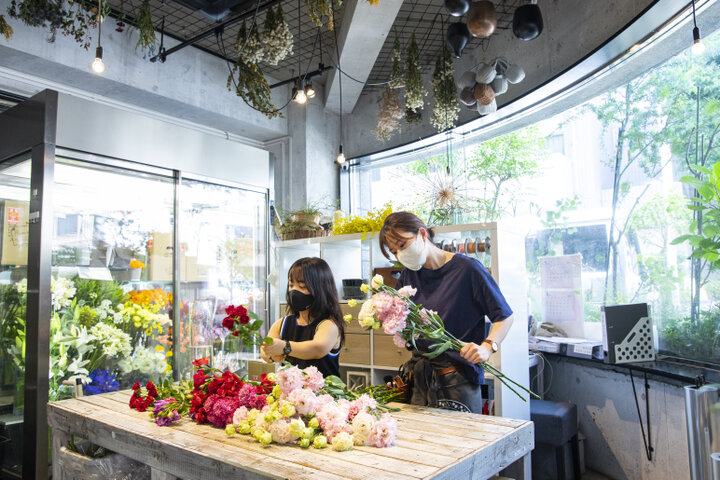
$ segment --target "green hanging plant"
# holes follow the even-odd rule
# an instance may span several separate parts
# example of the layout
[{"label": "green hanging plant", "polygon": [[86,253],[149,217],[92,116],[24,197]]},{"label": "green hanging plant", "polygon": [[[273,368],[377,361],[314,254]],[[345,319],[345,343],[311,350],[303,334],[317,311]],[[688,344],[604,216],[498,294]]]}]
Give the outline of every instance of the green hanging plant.
[{"label": "green hanging plant", "polygon": [[413,33],[410,44],[407,51],[406,62],[405,82],[406,90],[406,110],[412,110],[418,113],[424,106],[424,97],[427,93],[420,72],[420,61],[419,52],[414,33]]},{"label": "green hanging plant", "polygon": [[284,14],[281,5],[278,5],[277,12],[273,11],[272,7],[269,8],[264,24],[264,29],[263,36],[266,50],[264,61],[271,65],[276,65],[293,52],[293,36],[287,23],[284,18]]},{"label": "green hanging plant", "polygon": [[392,56],[392,62],[391,79],[388,84],[390,88],[397,89],[405,86],[403,75],[404,74],[401,61],[401,50],[399,38],[396,36],[393,47]]},{"label": "green hanging plant", "polygon": [[411,109],[405,108],[405,119],[407,124],[410,125],[419,124],[422,120],[422,114],[420,110],[415,111]]},{"label": "green hanging plant", "polygon": [[234,47],[236,52],[239,54],[242,61],[248,64],[256,64],[264,59],[265,53],[264,48],[259,36],[257,25],[254,23],[248,35],[245,21],[243,23],[238,33]]},{"label": "green hanging plant", "polygon": [[305,0],[308,15],[316,26],[323,26],[323,17],[328,16],[328,29],[332,31],[334,28],[333,7],[333,3],[339,8],[342,4],[342,0]]},{"label": "green hanging plant", "polygon": [[[272,102],[271,95],[271,91],[268,84],[257,63],[248,63],[244,61],[239,57],[228,78],[227,85],[228,89],[232,91],[233,82],[236,94],[242,98],[248,105],[264,114],[270,119],[283,116]],[[237,79],[234,78],[237,73]]]},{"label": "green hanging plant", "polygon": [[[72,38],[87,50],[93,41],[89,32],[97,26],[97,6],[95,2],[87,2],[83,0],[70,1],[66,10],[62,1],[58,0],[13,0],[7,10],[10,17],[20,20],[28,26],[45,28],[49,30],[49,35],[47,39],[51,43],[55,41],[58,28],[64,36]],[[12,35],[12,29],[3,18],[0,22],[0,32],[9,39],[8,34]],[[105,16],[110,11],[107,2],[103,0],[101,16]]]},{"label": "green hanging plant", "polygon": [[8,41],[9,41],[13,34],[13,30],[11,26],[8,24],[6,20],[2,14],[0,14],[0,36],[4,36],[7,42]]},{"label": "green hanging plant", "polygon": [[431,119],[431,124],[440,131],[453,127],[457,121],[460,109],[457,98],[457,91],[455,85],[453,65],[449,50],[446,45],[442,53],[438,58],[436,62],[435,70],[432,77],[432,83],[434,87],[434,94],[435,102]]},{"label": "green hanging plant", "polygon": [[137,27],[139,32],[139,38],[136,47],[136,51],[140,46],[140,48],[149,52],[153,52],[155,48],[156,40],[155,30],[152,16],[152,12],[149,0],[143,0],[136,18]]},{"label": "green hanging plant", "polygon": [[378,117],[376,128],[376,137],[380,140],[384,142],[390,139],[393,133],[401,127],[399,121],[404,117],[404,111],[397,91],[387,86],[383,90],[382,94],[378,101],[379,106]]}]

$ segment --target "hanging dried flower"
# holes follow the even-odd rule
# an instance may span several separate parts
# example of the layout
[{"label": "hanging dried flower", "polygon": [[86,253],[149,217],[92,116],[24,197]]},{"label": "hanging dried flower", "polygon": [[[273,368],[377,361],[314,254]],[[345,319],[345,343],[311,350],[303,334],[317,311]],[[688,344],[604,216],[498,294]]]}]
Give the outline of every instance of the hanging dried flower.
[{"label": "hanging dried flower", "polygon": [[292,54],[293,48],[293,36],[287,23],[284,18],[282,7],[279,5],[276,13],[271,6],[269,9],[265,20],[263,36],[266,50],[265,52],[264,61],[271,65],[276,65],[288,55]]},{"label": "hanging dried flower", "polygon": [[405,120],[408,125],[419,124],[422,120],[422,114],[420,110],[414,110],[406,108],[405,113]]},{"label": "hanging dried flower", "polygon": [[396,89],[401,88],[405,86],[403,75],[403,71],[401,61],[401,51],[399,38],[396,36],[393,47],[392,58],[392,62],[391,79],[388,85],[392,88]]},{"label": "hanging dried flower", "polygon": [[[262,113],[269,118],[280,117],[284,117],[272,102],[270,89],[268,84],[257,63],[247,63],[242,60],[243,59],[239,57],[228,78],[227,85],[228,89],[231,90],[234,82],[235,91],[248,105]],[[237,79],[234,78],[237,73]]]},{"label": "hanging dried flower", "polygon": [[[46,28],[50,31],[47,40],[51,43],[55,41],[57,30],[60,29],[63,35],[72,38],[86,49],[91,45],[91,39],[90,30],[96,26],[98,13],[96,4],[92,2],[87,3],[83,1],[68,2],[66,10],[62,0],[12,0],[7,10],[10,17],[21,20],[26,26]],[[4,33],[2,35],[7,37],[8,31],[12,36],[12,29],[3,19],[3,23],[0,27]],[[102,16],[106,16],[109,11],[107,3],[103,2]]]},{"label": "hanging dried flower", "polygon": [[458,118],[460,108],[457,99],[457,92],[455,84],[453,65],[449,50],[446,45],[442,53],[438,58],[436,62],[435,70],[432,77],[432,83],[434,87],[434,92],[435,102],[431,119],[431,124],[440,131],[442,131],[454,126]]},{"label": "hanging dried flower", "polygon": [[247,32],[246,22],[244,21],[238,33],[234,46],[235,50],[240,56],[243,62],[250,64],[256,64],[262,60],[265,54],[263,45],[260,39],[257,27],[257,24],[253,24],[249,34]]},{"label": "hanging dried flower", "polygon": [[410,44],[407,51],[406,62],[405,82],[406,90],[406,109],[418,112],[424,107],[424,101],[423,97],[427,94],[420,72],[420,62],[419,51],[414,32]]},{"label": "hanging dried flower", "polygon": [[328,29],[332,31],[334,28],[333,7],[333,3],[339,8],[342,4],[342,0],[305,0],[308,15],[316,26],[322,26],[323,22],[322,18],[327,15],[328,19]]},{"label": "hanging dried flower", "polygon": [[383,90],[382,94],[378,101],[379,106],[378,117],[376,128],[376,137],[383,142],[389,140],[394,132],[399,129],[400,125],[399,121],[404,117],[404,110],[401,104],[398,92],[387,85]]},{"label": "hanging dried flower", "polygon": [[151,52],[155,50],[156,38],[155,31],[150,4],[149,0],[144,0],[138,12],[136,19],[137,26],[139,33],[139,38],[136,47],[136,51],[139,47],[142,49]]},{"label": "hanging dried flower", "polygon": [[7,23],[3,15],[0,15],[0,36],[4,36],[7,42],[8,41],[9,41],[13,34],[13,30],[11,26]]}]

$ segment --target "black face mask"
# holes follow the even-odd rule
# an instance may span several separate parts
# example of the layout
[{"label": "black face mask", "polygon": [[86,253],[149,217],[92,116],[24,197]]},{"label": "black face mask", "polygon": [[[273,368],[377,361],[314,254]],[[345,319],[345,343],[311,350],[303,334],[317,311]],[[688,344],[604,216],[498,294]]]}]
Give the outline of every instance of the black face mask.
[{"label": "black face mask", "polygon": [[301,312],[306,310],[310,308],[314,302],[314,296],[311,294],[305,294],[297,290],[290,290],[289,295],[289,303],[292,310],[296,312]]}]

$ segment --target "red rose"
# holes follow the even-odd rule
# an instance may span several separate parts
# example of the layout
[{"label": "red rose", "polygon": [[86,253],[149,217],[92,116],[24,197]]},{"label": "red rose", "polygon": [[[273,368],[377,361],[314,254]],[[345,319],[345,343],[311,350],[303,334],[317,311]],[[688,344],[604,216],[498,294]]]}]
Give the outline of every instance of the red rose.
[{"label": "red rose", "polygon": [[232,305],[228,305],[225,309],[225,311],[228,316],[232,316],[235,309],[236,308]]},{"label": "red rose", "polygon": [[132,387],[133,390],[138,390],[140,388],[140,384],[139,382],[135,382]]},{"label": "red rose", "polygon": [[222,323],[223,327],[229,330],[233,330],[233,329],[235,322],[233,317],[228,316],[223,319]]},{"label": "red rose", "polygon": [[238,331],[233,331],[232,334],[237,337],[238,335],[239,337],[240,332]]},{"label": "red rose", "polygon": [[243,324],[243,325],[248,323],[250,319],[250,318],[246,313],[242,315],[239,318],[240,323]]}]

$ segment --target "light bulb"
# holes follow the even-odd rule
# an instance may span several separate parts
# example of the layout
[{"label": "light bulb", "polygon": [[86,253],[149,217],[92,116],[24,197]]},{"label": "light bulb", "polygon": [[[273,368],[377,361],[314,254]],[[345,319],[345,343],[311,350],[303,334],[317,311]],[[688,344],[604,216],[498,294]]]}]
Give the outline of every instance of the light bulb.
[{"label": "light bulb", "polygon": [[343,152],[343,147],[341,144],[339,148],[339,153],[336,158],[336,160],[335,160],[338,165],[343,165],[346,161],[346,159]]},{"label": "light bulb", "polygon": [[105,66],[102,60],[103,52],[102,47],[98,46],[96,49],[96,57],[92,63],[91,67],[94,72],[99,74],[104,72]]},{"label": "light bulb", "polygon": [[314,98],[316,94],[316,92],[313,87],[311,83],[307,83],[305,89],[305,93],[308,98]]},{"label": "light bulb", "polygon": [[693,44],[691,50],[693,55],[698,55],[702,54],[705,50],[705,45],[701,42],[700,32],[698,27],[693,27]]},{"label": "light bulb", "polygon": [[294,100],[299,104],[305,104],[307,100],[307,96],[303,89],[299,89],[296,94]]}]

